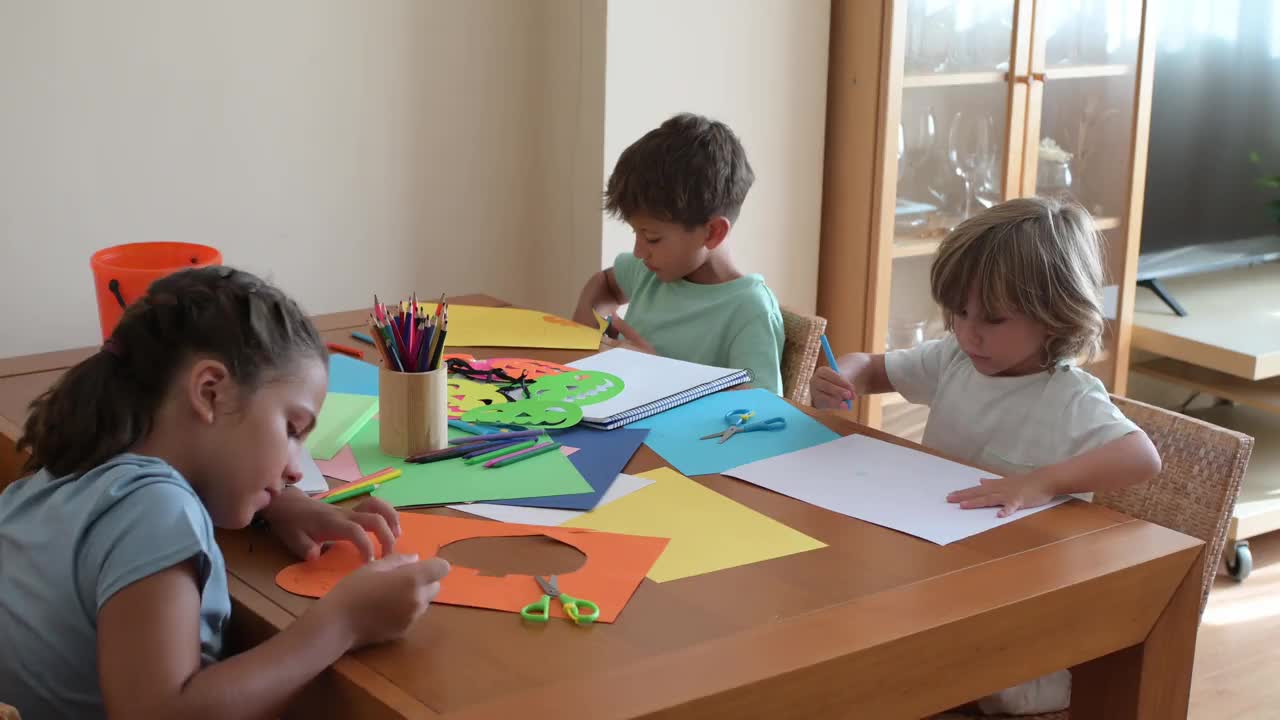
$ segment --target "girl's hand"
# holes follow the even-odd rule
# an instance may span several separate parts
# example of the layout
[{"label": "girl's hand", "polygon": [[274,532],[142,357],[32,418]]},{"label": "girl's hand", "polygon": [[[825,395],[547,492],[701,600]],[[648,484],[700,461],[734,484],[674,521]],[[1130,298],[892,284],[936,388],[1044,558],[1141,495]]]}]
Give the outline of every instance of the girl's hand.
[{"label": "girl's hand", "polygon": [[1044,474],[1034,471],[1029,473],[1001,478],[992,478],[982,479],[980,485],[953,492],[947,495],[947,502],[958,503],[964,509],[1001,506],[996,517],[1006,517],[1022,509],[1045,505],[1057,496]]},{"label": "girl's hand", "polygon": [[857,394],[853,383],[827,366],[821,366],[815,371],[811,380],[811,401],[814,407],[820,409],[835,409],[844,408],[846,403],[856,399]]},{"label": "girl's hand", "polygon": [[402,636],[417,618],[426,612],[440,588],[439,582],[451,571],[448,562],[438,557],[419,562],[416,555],[393,554],[367,564],[341,581],[315,605],[313,612],[329,615],[325,622],[335,622],[349,632],[352,648],[387,641]]},{"label": "girl's hand", "polygon": [[657,354],[655,348],[649,343],[631,326],[615,314],[612,319],[612,327],[623,335],[623,339],[614,339],[607,335],[602,337],[601,342],[602,349],[615,348],[624,348],[648,354]]},{"label": "girl's hand", "polygon": [[294,489],[289,489],[279,495],[262,513],[272,530],[291,552],[306,560],[319,556],[322,542],[347,540],[355,544],[367,561],[376,558],[375,548],[365,531],[376,534],[384,553],[390,553],[401,530],[396,509],[378,498],[367,498],[352,509],[346,509],[311,498]]}]

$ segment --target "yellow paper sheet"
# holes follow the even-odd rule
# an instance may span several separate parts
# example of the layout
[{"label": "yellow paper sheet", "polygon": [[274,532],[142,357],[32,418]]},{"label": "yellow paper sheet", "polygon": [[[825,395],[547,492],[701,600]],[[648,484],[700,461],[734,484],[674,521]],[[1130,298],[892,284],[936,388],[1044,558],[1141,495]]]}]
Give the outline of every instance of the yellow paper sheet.
[{"label": "yellow paper sheet", "polygon": [[[595,350],[599,348],[603,328],[592,328],[552,315],[535,310],[457,305],[449,304],[449,330],[445,340],[446,348],[489,347],[546,348]],[[436,303],[418,303],[425,313],[434,314]]]},{"label": "yellow paper sheet", "polygon": [[709,489],[667,467],[639,474],[654,481],[651,485],[572,520],[562,526],[630,534],[670,538],[670,543],[647,575],[654,582],[664,582],[821,548],[824,544]]}]

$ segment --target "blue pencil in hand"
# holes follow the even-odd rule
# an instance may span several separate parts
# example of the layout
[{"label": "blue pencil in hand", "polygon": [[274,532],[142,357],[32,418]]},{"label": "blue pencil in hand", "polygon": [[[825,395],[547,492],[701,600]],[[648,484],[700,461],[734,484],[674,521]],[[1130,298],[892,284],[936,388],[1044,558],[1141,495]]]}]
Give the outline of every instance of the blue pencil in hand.
[{"label": "blue pencil in hand", "polygon": [[[821,336],[821,344],[825,354],[828,363],[832,370],[839,374],[840,372],[837,362],[828,339],[825,334]],[[845,404],[847,409],[852,409],[851,400],[846,399]]]}]

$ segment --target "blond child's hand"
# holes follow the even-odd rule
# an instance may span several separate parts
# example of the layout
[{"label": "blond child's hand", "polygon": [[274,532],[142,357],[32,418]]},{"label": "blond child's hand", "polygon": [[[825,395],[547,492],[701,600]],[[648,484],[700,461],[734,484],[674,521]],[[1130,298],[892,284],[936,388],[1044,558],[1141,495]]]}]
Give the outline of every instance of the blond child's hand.
[{"label": "blond child's hand", "polygon": [[820,409],[836,409],[846,407],[846,403],[856,399],[857,393],[853,383],[848,379],[826,366],[821,366],[814,372],[811,382],[811,400],[814,407]]},{"label": "blond child's hand", "polygon": [[1049,503],[1056,495],[1044,473],[1033,472],[1001,478],[983,478],[980,485],[953,492],[946,496],[948,502],[957,503],[964,509],[1001,506],[996,517],[1006,517],[1022,509],[1037,507]]},{"label": "blond child's hand", "polygon": [[315,605],[313,611],[326,616],[324,621],[336,623],[349,633],[352,649],[401,637],[417,618],[426,612],[440,588],[440,581],[451,571],[448,562],[438,557],[419,562],[416,555],[393,554],[367,564],[341,581]]},{"label": "blond child's hand", "polygon": [[601,339],[601,348],[625,348],[649,354],[657,354],[655,348],[649,343],[631,326],[618,316],[614,315],[611,320],[613,328],[620,332],[623,338],[616,339],[605,336]]},{"label": "blond child's hand", "polygon": [[351,509],[331,505],[309,497],[294,488],[279,495],[263,513],[272,530],[291,552],[302,559],[311,559],[319,555],[323,542],[346,540],[354,543],[366,560],[373,560],[378,554],[366,532],[372,532],[378,539],[384,553],[390,552],[400,534],[398,515],[394,508],[381,499],[367,498]]}]

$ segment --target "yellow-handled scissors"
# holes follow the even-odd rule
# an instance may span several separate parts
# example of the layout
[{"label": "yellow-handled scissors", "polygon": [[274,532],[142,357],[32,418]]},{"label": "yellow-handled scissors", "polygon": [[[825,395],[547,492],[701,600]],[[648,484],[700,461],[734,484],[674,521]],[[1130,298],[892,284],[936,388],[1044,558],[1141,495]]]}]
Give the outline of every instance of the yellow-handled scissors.
[{"label": "yellow-handled scissors", "polygon": [[584,625],[593,623],[599,616],[599,607],[591,601],[579,599],[561,593],[558,588],[557,576],[552,575],[545,580],[540,576],[533,577],[544,593],[539,600],[524,607],[521,611],[522,618],[528,621],[546,623],[550,616],[550,603],[553,598],[559,598],[566,614],[575,624]]}]

